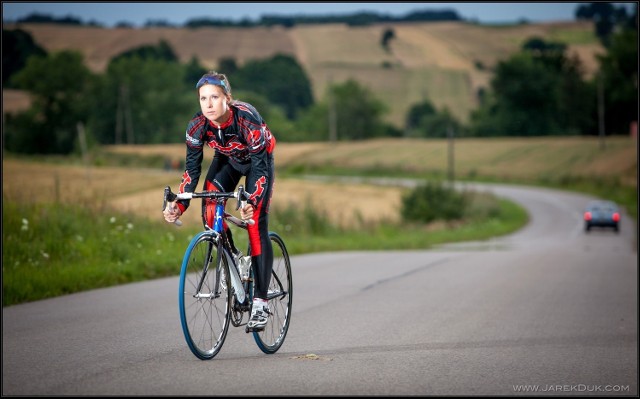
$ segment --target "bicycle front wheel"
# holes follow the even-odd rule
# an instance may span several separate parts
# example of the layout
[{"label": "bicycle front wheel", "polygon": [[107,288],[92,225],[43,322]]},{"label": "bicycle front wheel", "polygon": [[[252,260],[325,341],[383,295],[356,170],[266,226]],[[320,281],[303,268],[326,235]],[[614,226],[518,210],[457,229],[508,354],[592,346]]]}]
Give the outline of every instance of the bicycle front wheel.
[{"label": "bicycle front wheel", "polygon": [[268,304],[271,314],[269,317],[267,325],[263,331],[252,332],[257,345],[265,353],[270,354],[274,353],[280,348],[284,341],[290,325],[293,288],[292,281],[291,265],[288,253],[283,240],[276,232],[269,232],[269,235],[273,249],[273,268],[268,290]]},{"label": "bicycle front wheel", "polygon": [[217,236],[209,232],[201,232],[193,238],[184,255],[179,282],[179,305],[181,324],[186,341],[190,349],[195,356],[204,360],[213,358],[220,350],[228,332],[231,311],[230,306],[232,294],[227,262],[219,248]]}]

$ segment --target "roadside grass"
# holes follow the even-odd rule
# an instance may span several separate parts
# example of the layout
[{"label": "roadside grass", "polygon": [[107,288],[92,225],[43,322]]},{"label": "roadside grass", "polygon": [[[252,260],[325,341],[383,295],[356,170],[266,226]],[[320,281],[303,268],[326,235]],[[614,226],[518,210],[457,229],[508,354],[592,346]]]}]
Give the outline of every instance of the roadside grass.
[{"label": "roadside grass", "polygon": [[[179,275],[184,252],[193,236],[199,231],[197,227],[167,230],[165,224],[131,214],[120,213],[104,208],[94,209],[58,203],[32,204],[4,200],[3,208],[3,307],[93,289],[163,277]],[[274,209],[272,229],[283,237],[290,255],[327,251],[425,249],[441,243],[485,239],[510,233],[525,225],[529,217],[521,207],[507,201],[483,195],[474,199],[471,213],[464,221],[446,224],[438,222],[427,225],[383,222],[373,224],[363,221],[347,228],[333,225],[325,215],[315,210],[308,203],[300,208]],[[246,232],[234,229],[234,238],[239,249],[247,248]]]},{"label": "roadside grass", "polygon": [[94,209],[58,203],[40,204],[31,204],[23,202],[11,202],[3,200],[3,306],[67,294],[97,288],[161,277],[175,274],[182,254],[188,243],[189,231],[164,232],[158,228],[158,224],[136,216],[113,212],[106,209]]}]

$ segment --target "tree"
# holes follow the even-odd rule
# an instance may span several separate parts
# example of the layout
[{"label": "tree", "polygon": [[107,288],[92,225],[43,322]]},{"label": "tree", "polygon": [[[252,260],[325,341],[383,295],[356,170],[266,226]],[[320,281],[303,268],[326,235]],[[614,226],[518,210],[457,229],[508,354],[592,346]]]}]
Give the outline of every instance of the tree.
[{"label": "tree", "polygon": [[533,38],[525,42],[521,51],[498,63],[491,84],[491,94],[485,94],[479,109],[471,114],[471,131],[474,135],[487,136],[504,135],[529,136],[590,133],[595,126],[592,114],[594,107],[594,89],[582,79],[582,65],[577,57],[568,58],[565,54],[565,45],[561,43],[547,42],[538,38]]},{"label": "tree", "polygon": [[195,85],[199,80],[208,70],[201,66],[197,57],[193,56],[190,60],[185,66],[185,83],[189,88],[189,86],[193,88],[195,94]]},{"label": "tree", "polygon": [[626,10],[623,6],[616,8],[611,2],[593,2],[584,5],[580,5],[576,10],[575,14],[577,19],[586,19],[594,21],[594,26],[596,35],[601,41],[604,46],[608,47],[610,43],[610,38],[614,31],[615,25],[627,25],[629,21],[627,17]]},{"label": "tree", "polygon": [[179,60],[172,48],[164,39],[159,41],[158,45],[146,45],[128,50],[112,58],[111,62],[113,62],[123,58],[127,58],[138,57],[144,60],[163,60],[169,62],[179,62]]},{"label": "tree", "polygon": [[2,81],[3,87],[10,87],[10,77],[25,66],[28,58],[32,56],[46,57],[47,53],[44,49],[35,43],[31,35],[27,32],[21,29],[7,30],[2,30]]},{"label": "tree", "polygon": [[239,68],[235,59],[230,57],[226,57],[221,59],[219,63],[218,72],[223,73],[228,77],[232,76],[237,72]]},{"label": "tree", "polygon": [[352,78],[343,83],[334,85],[329,88],[333,99],[336,113],[337,135],[338,139],[343,140],[356,139],[364,139],[384,136],[386,129],[381,119],[386,109],[385,105],[372,94],[367,88],[362,86]]},{"label": "tree", "polygon": [[406,129],[411,130],[417,128],[420,124],[421,119],[426,116],[430,116],[436,114],[437,110],[430,100],[427,99],[420,103],[416,104],[411,107],[407,113],[406,122]]},{"label": "tree", "polygon": [[389,43],[391,39],[395,38],[395,34],[393,29],[392,28],[388,28],[384,30],[381,40],[381,45],[385,51],[389,51]]},{"label": "tree", "polygon": [[243,67],[233,74],[233,84],[235,88],[255,92],[264,96],[284,109],[288,119],[295,119],[299,111],[308,107],[313,104],[313,99],[310,80],[303,69],[294,58],[288,55],[278,54],[269,59],[248,61]]},{"label": "tree", "polygon": [[[479,124],[492,127],[492,133],[482,131],[483,135],[501,135],[534,136],[554,134],[559,133],[559,127],[554,115],[558,107],[558,90],[559,82],[556,75],[548,70],[543,64],[536,62],[530,54],[524,53],[518,53],[506,61],[499,62],[491,85],[494,95],[494,102],[491,106],[491,112],[483,115],[491,120]],[[472,113],[472,122],[480,123],[477,119],[481,114]]]},{"label": "tree", "polygon": [[609,132],[625,134],[629,132],[629,124],[633,121],[637,121],[638,115],[638,45],[637,29],[625,29],[611,36],[611,44],[606,54],[597,58],[600,64],[600,77],[604,93],[606,127]]},{"label": "tree", "polygon": [[559,77],[557,120],[561,130],[566,134],[587,133],[593,132],[595,128],[595,119],[593,114],[595,110],[595,90],[586,83],[583,78],[584,72],[582,64],[578,56],[567,57],[566,44],[560,42],[546,41],[536,36],[523,43],[522,50],[532,55],[537,62],[541,63],[550,71]]},{"label": "tree", "polygon": [[328,113],[328,107],[326,102],[319,102],[308,108],[301,111],[299,117],[294,121],[296,129],[284,139],[286,141],[326,141],[328,138],[328,132],[330,131]]},{"label": "tree", "polygon": [[112,59],[96,93],[90,98],[95,101],[92,107],[91,121],[90,125],[101,143],[108,144],[118,143],[139,144],[177,142],[183,141],[187,121],[199,109],[193,81],[187,87],[184,78],[187,68],[179,64],[156,59],[142,59],[138,57]]},{"label": "tree", "polygon": [[[67,154],[72,152],[77,135],[77,122],[86,123],[88,111],[86,99],[86,93],[94,77],[84,65],[81,53],[70,51],[61,51],[45,57],[30,57],[25,67],[13,76],[12,82],[18,88],[29,91],[32,95],[33,101],[32,108],[29,113],[33,119],[28,126],[12,126],[7,133],[7,149],[18,152],[46,154]],[[16,143],[19,148],[11,146],[9,142]],[[19,135],[23,137],[18,139],[12,135]]]}]

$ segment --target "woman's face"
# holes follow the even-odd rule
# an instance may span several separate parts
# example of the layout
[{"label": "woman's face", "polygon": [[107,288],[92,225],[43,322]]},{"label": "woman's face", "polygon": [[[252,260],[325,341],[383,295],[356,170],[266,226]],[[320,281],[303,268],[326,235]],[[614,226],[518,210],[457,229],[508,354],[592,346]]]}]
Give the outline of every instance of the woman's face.
[{"label": "woman's face", "polygon": [[199,88],[199,100],[202,113],[207,119],[218,125],[222,124],[226,121],[228,113],[228,99],[222,88],[218,86],[210,84],[206,84]]}]

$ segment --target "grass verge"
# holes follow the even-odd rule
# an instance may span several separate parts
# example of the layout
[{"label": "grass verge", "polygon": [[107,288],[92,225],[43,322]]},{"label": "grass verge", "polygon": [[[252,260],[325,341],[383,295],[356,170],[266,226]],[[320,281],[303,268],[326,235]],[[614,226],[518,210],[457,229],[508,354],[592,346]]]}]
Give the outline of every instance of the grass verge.
[{"label": "grass verge", "polygon": [[[56,203],[48,204],[29,204],[7,201],[3,201],[3,307],[82,291],[179,274],[184,252],[191,239],[199,230],[194,227],[177,229],[173,226],[130,214],[119,213],[103,208],[93,209]],[[273,210],[271,229],[278,232],[283,238],[291,255],[313,252],[359,250],[423,249],[442,243],[485,239],[510,233],[526,224],[528,217],[525,211],[515,204],[501,199],[480,197],[475,202],[476,209],[462,222],[446,224],[441,222],[428,225],[389,223],[368,224],[364,221],[348,228],[336,227],[328,222],[328,218],[307,205],[299,209]],[[235,241],[239,248],[246,247],[246,232],[235,230]]]}]

